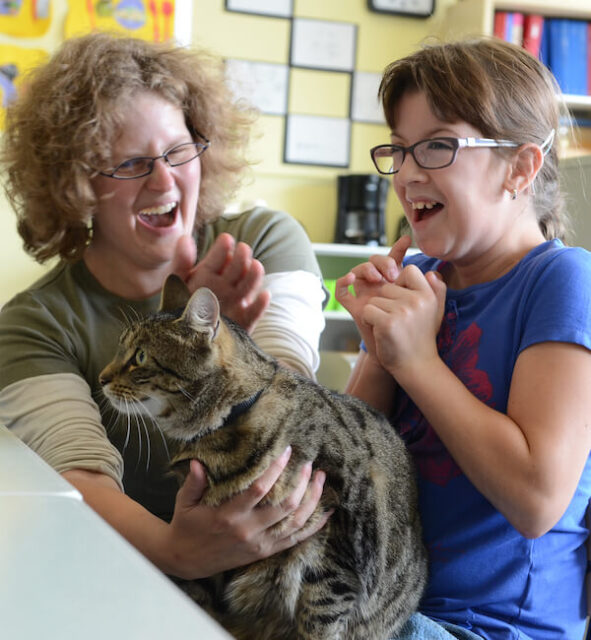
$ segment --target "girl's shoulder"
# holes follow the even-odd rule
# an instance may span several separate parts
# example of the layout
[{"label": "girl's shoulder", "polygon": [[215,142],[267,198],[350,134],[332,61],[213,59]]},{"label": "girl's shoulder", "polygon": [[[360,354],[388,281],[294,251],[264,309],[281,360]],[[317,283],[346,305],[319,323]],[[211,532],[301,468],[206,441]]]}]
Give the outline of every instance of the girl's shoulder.
[{"label": "girl's shoulder", "polygon": [[[566,246],[559,240],[555,239],[544,242],[533,249],[507,274],[496,281],[501,285],[503,281],[529,274],[541,274],[547,271],[554,273],[573,276],[577,274],[583,278],[589,278],[591,284],[591,252],[581,247],[573,246]],[[404,265],[414,264],[424,272],[431,271],[440,271],[446,263],[439,259],[430,257],[420,252],[405,257]]]},{"label": "girl's shoulder", "polygon": [[591,287],[591,253],[582,247],[572,246],[566,246],[559,240],[555,239],[544,243],[533,249],[515,268],[520,271],[539,277],[567,278],[572,281],[576,279],[586,281]]}]

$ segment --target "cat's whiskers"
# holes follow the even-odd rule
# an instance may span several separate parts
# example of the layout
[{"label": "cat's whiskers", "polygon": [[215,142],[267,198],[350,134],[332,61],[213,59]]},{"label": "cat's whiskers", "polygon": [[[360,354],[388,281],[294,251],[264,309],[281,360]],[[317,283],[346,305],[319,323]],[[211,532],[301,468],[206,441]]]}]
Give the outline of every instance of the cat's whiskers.
[{"label": "cat's whiskers", "polygon": [[[130,415],[128,411],[125,412],[125,413],[127,417],[127,425],[126,438],[124,444],[122,453],[125,454],[125,452],[129,443],[130,437],[131,425],[130,423],[131,419]],[[126,410],[128,407],[127,398],[126,400],[125,398]]]},{"label": "cat's whiskers", "polygon": [[[119,311],[123,317],[125,327],[130,328],[133,324],[133,319],[128,314],[123,307],[119,307]],[[131,307],[126,308],[131,312],[132,312],[136,319],[139,319],[139,315],[137,311]]]},{"label": "cat's whiskers", "polygon": [[[106,432],[109,432],[116,426],[119,412],[115,410],[109,400],[105,395],[104,390],[97,400],[97,405],[103,419],[103,424],[105,428]],[[105,419],[108,415],[109,420],[105,424]]]},{"label": "cat's whiskers", "polygon": [[163,430],[161,428],[156,418],[152,413],[144,402],[140,400],[139,402],[142,406],[145,413],[150,419],[153,427],[155,427],[159,434],[160,434],[167,458],[170,462],[170,455],[167,442],[166,441]]},{"label": "cat's whiskers", "polygon": [[181,384],[177,382],[176,385],[180,392],[188,399],[192,401],[195,401],[195,397],[190,394]]},{"label": "cat's whiskers", "polygon": [[142,436],[140,423],[137,417],[137,411],[134,402],[129,402],[127,398],[125,398],[126,407],[126,411],[129,417],[128,422],[129,424],[131,417],[131,413],[130,408],[132,409],[134,414],[136,426],[138,441],[138,454],[136,464],[136,471],[140,464],[142,452]]},{"label": "cat's whiskers", "polygon": [[143,413],[137,407],[135,402],[133,406],[134,410],[136,419],[139,427],[140,420],[143,427],[143,430],[146,437],[147,445],[146,443],[147,448],[146,465],[146,471],[148,471],[151,457],[151,441],[148,429]]}]

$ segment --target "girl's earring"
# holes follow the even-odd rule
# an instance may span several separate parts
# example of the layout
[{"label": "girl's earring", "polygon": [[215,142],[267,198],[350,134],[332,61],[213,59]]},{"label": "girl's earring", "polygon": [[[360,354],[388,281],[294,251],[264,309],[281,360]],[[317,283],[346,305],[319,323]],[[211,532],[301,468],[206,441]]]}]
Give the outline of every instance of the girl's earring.
[{"label": "girl's earring", "polygon": [[511,200],[516,200],[518,194],[517,189],[513,189],[511,193]]}]

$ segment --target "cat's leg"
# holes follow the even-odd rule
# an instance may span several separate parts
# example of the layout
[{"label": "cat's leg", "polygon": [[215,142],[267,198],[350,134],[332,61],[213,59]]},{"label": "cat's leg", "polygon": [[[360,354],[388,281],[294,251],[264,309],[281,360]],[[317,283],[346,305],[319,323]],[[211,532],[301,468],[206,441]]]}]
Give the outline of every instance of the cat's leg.
[{"label": "cat's leg", "polygon": [[350,626],[352,616],[359,605],[359,583],[353,573],[326,563],[325,568],[307,572],[303,582],[296,615],[297,621],[297,640],[351,640]]},{"label": "cat's leg", "polygon": [[235,572],[225,589],[225,601],[232,621],[229,629],[234,636],[240,640],[252,639],[261,640],[295,640],[295,610],[300,588],[303,564],[300,558],[300,549],[296,548],[257,562]]}]

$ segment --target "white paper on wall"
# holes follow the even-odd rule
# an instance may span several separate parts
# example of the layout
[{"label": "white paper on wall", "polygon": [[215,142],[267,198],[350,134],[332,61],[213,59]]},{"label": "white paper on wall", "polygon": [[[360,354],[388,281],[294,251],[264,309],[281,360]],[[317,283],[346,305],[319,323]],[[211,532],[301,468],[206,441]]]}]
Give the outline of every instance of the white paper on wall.
[{"label": "white paper on wall", "polygon": [[363,72],[357,71],[353,75],[351,114],[352,120],[366,122],[384,124],[385,120],[382,107],[377,96],[382,75],[378,73]]},{"label": "white paper on wall", "polygon": [[350,134],[351,121],[347,118],[337,118],[329,117],[292,114],[287,116],[285,152],[285,161],[294,163],[311,164],[345,167],[349,166]]},{"label": "white paper on wall", "polygon": [[356,25],[349,23],[297,18],[292,22],[291,49],[291,65],[308,68],[350,72],[354,70],[355,60],[356,38]]},{"label": "white paper on wall", "polygon": [[225,61],[226,69],[226,77],[229,86],[236,97],[244,100],[265,114],[284,115],[287,111],[287,98],[289,66],[271,63],[266,63],[235,59],[229,59]]}]

